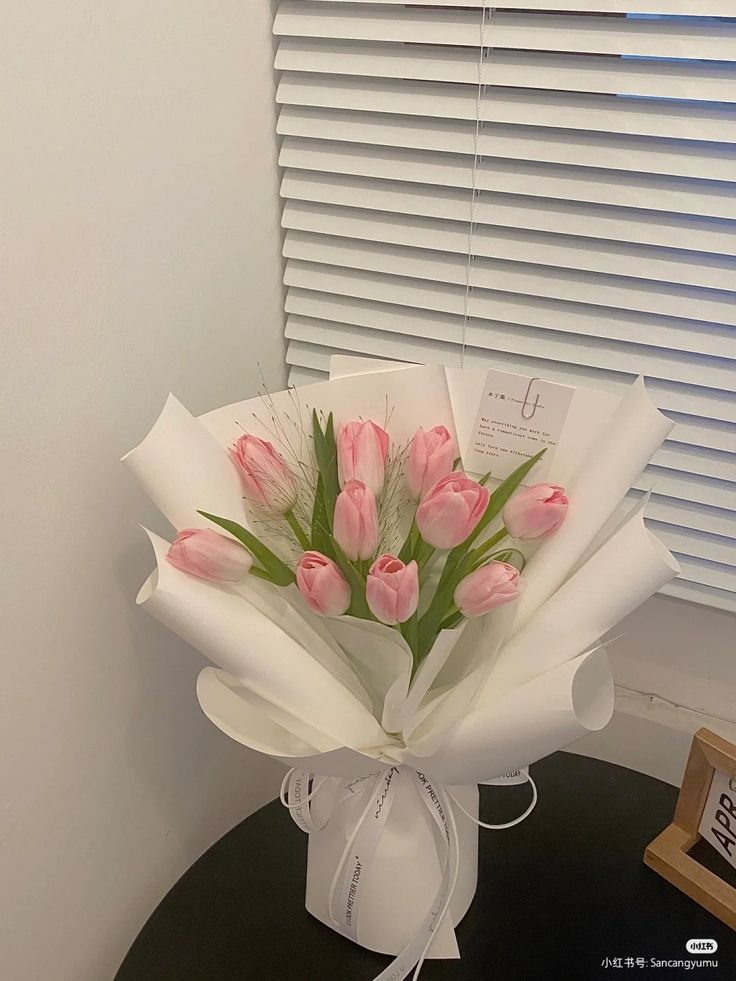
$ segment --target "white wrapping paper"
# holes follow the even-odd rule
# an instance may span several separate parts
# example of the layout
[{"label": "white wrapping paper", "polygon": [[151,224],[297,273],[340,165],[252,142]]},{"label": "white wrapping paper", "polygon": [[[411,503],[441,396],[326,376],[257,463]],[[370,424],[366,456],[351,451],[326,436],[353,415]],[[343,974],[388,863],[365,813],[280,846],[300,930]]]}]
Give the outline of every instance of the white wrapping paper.
[{"label": "white wrapping paper", "polygon": [[[613,708],[613,684],[605,650],[598,650],[562,664],[495,699],[487,688],[472,708],[457,724],[449,739],[431,741],[431,755],[412,755],[412,743],[404,759],[407,764],[420,768],[443,783],[481,782],[517,769],[569,744],[589,732],[603,728],[609,722]],[[428,741],[425,736],[425,747],[418,741],[417,749],[426,748]]]},{"label": "white wrapping paper", "polygon": [[[411,682],[411,652],[397,631],[347,617],[325,622],[308,611],[293,587],[281,592],[253,580],[232,587],[204,582],[182,573],[163,560],[169,543],[150,534],[159,567],[140,592],[139,603],[221,668],[204,668],[196,685],[200,705],[211,721],[235,740],[302,770],[349,782],[395,764],[423,772],[437,785],[453,788],[471,814],[478,803],[474,784],[525,766],[608,723],[613,707],[613,683],[600,637],[678,572],[675,560],[645,528],[640,508],[604,539],[612,515],[671,426],[649,401],[640,379],[620,402],[609,395],[578,390],[548,480],[567,484],[572,507],[563,528],[533,555],[524,574],[526,589],[521,603],[443,634]],[[124,460],[175,528],[206,526],[197,508],[249,523],[238,479],[224,449],[244,431],[278,442],[278,413],[307,418],[312,408],[334,412],[336,424],[363,417],[389,424],[396,445],[406,444],[419,426],[445,425],[464,439],[472,424],[484,373],[451,370],[449,386],[442,367],[367,366],[345,358],[338,380],[220,408],[197,420],[171,396],[153,430]],[[394,954],[420,922],[440,877],[436,830],[425,805],[402,784],[363,887],[357,942]],[[349,800],[334,808],[327,830],[311,834],[307,899],[309,911],[331,926],[327,890],[356,819]],[[448,920],[437,930],[432,956],[458,956],[452,926],[463,915],[475,889],[477,827],[459,815],[461,873]]]},{"label": "white wrapping paper", "polygon": [[168,543],[149,533],[158,561],[158,570],[142,588],[138,601],[158,619],[228,673],[247,681],[248,689],[272,707],[274,712],[286,713],[295,727],[295,735],[322,751],[344,746],[375,751],[386,741],[384,731],[369,709],[304,649],[275,624],[231,589],[187,575],[164,561]]},{"label": "white wrapping paper", "polygon": [[[442,873],[436,829],[427,809],[420,799],[409,771],[400,769],[396,776],[396,795],[375,855],[364,871],[356,939],[361,946],[386,954],[397,955],[417,932],[427,912],[427,902],[437,893]],[[332,876],[360,813],[362,801],[357,797],[335,810],[327,828],[310,835],[306,897],[307,911],[330,927],[329,899]],[[458,878],[448,915],[436,929],[428,957],[436,958],[459,958],[454,929],[466,913],[476,891],[478,863],[478,828],[459,809],[455,809],[460,859]],[[469,813],[478,816],[478,788],[474,786],[453,787],[451,791]],[[325,813],[332,802],[326,799]]]},{"label": "white wrapping paper", "polygon": [[618,506],[659,445],[663,442],[673,425],[654,405],[646,393],[643,381],[640,377],[631,387],[616,409],[571,486],[567,488],[573,520],[566,521],[555,535],[542,545],[532,557],[525,571],[525,592],[518,606],[514,629],[519,630],[564,581]]},{"label": "white wrapping paper", "polygon": [[673,556],[646,527],[642,510],[638,509],[578,570],[503,646],[490,674],[488,684],[495,691],[505,691],[565,661],[589,647],[677,574],[679,567]]},{"label": "white wrapping paper", "polygon": [[123,461],[136,477],[142,488],[177,530],[192,527],[202,527],[203,520],[196,510],[203,509],[212,513],[225,515],[246,525],[246,513],[237,473],[222,447],[209,433],[201,421],[193,416],[173,395],[169,396],[158,419],[142,442],[123,457]]}]

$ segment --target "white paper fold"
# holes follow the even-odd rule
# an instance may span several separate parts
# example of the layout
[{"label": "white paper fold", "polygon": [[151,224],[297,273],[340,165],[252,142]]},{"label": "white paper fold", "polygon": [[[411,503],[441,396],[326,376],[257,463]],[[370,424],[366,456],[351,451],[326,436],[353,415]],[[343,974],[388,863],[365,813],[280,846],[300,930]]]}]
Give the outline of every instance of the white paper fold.
[{"label": "white paper fold", "polygon": [[374,773],[383,767],[392,765],[393,761],[365,755],[343,747],[319,751],[316,747],[296,738],[290,730],[274,722],[263,706],[256,706],[242,682],[223,671],[207,666],[200,672],[197,682],[197,697],[203,712],[215,726],[240,744],[278,759],[290,767],[295,767],[324,776],[350,778],[357,778]]},{"label": "white paper fold", "polygon": [[411,676],[412,656],[410,649],[401,635],[395,630],[380,623],[362,620],[351,617],[343,617],[332,621],[331,628],[335,637],[348,654],[372,700],[374,714],[380,719],[384,730],[389,733],[401,731],[401,711],[405,702]]},{"label": "white paper fold", "polygon": [[542,544],[530,560],[524,572],[525,590],[517,610],[514,630],[519,630],[566,579],[599,531],[603,527],[630,489],[635,479],[649,462],[652,455],[671,430],[673,423],[658,410],[646,393],[643,379],[639,378],[630,388],[611,417],[595,447],[588,456],[572,486],[567,488],[570,505],[568,519],[551,539]]},{"label": "white paper fold", "polygon": [[205,581],[181,572],[165,560],[168,543],[149,532],[159,568],[142,588],[137,601],[149,612],[229,674],[244,681],[251,692],[294,720],[296,737],[310,744],[316,729],[330,739],[329,748],[344,746],[359,749],[380,747],[386,740],[382,728],[368,708],[300,645],[271,620],[248,603],[242,596],[225,586]]},{"label": "white paper fold", "polygon": [[202,710],[212,723],[232,739],[252,749],[270,756],[307,757],[318,752],[314,746],[300,739],[292,732],[275,722],[266,712],[248,699],[245,686],[234,677],[213,667],[206,667],[200,673],[197,680],[197,696]]},{"label": "white paper fold", "polygon": [[505,691],[559,665],[592,646],[602,636],[676,575],[680,568],[673,556],[645,526],[642,509],[637,509],[628,519],[535,614],[532,618],[503,645],[489,675],[486,687],[494,692]]},{"label": "white paper fold", "polygon": [[449,785],[483,781],[529,764],[565,746],[589,732],[603,728],[609,722],[613,709],[613,683],[605,651],[601,649],[561,665],[494,700],[489,697],[478,700],[471,711],[460,721],[450,738],[429,757],[412,755],[410,742],[405,757],[406,763],[424,771],[437,780]]},{"label": "white paper fold", "polygon": [[190,527],[203,527],[208,523],[197,513],[198,509],[225,516],[246,525],[246,511],[236,470],[224,450],[209,433],[201,421],[193,416],[173,395],[169,395],[159,418],[143,441],[123,457],[123,461],[136,477],[141,487],[178,531]]}]

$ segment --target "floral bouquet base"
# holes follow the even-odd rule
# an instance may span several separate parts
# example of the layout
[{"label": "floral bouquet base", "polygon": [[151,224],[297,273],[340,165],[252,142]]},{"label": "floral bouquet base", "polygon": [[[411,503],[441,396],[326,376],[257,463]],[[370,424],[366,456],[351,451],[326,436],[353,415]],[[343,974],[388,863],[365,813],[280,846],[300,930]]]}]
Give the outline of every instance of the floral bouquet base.
[{"label": "floral bouquet base", "polygon": [[[335,792],[349,797],[337,806],[334,794],[319,792],[326,826],[310,833],[307,871],[306,908],[315,918],[366,948],[385,954],[398,955],[416,938],[420,937],[432,898],[442,895],[450,849],[441,826],[431,813],[432,799],[422,788],[421,777],[409,767],[399,767],[380,775],[377,782],[370,777],[359,783],[368,784],[363,791],[354,785],[346,792],[336,787]],[[467,911],[476,891],[478,863],[478,826],[463,813],[456,801],[477,820],[478,813],[478,787],[452,787],[450,801],[457,837],[457,876],[450,897],[448,914],[433,926],[428,958],[459,958],[454,930]],[[389,779],[391,798],[384,790]]]},{"label": "floral bouquet base", "polygon": [[[678,573],[678,564],[645,525],[642,501],[627,496],[672,426],[647,397],[642,379],[617,395],[549,383],[527,412],[531,378],[475,369],[381,365],[337,358],[330,381],[230,405],[196,418],[172,397],[146,439],[125,457],[128,465],[178,533],[173,544],[149,532],[158,566],[139,594],[138,603],[218,666],[203,668],[197,683],[198,702],[209,719],[232,739],[289,765],[281,799],[310,838],[306,904],[311,915],[367,948],[396,956],[375,981],[401,981],[427,956],[458,957],[453,930],[471,903],[477,879],[477,785],[523,768],[609,722],[613,709],[613,679],[600,638]],[[485,474],[471,467],[487,437],[486,403],[500,388],[513,422],[496,430],[500,456],[490,454]],[[555,399],[566,407],[555,430],[549,412]]]}]

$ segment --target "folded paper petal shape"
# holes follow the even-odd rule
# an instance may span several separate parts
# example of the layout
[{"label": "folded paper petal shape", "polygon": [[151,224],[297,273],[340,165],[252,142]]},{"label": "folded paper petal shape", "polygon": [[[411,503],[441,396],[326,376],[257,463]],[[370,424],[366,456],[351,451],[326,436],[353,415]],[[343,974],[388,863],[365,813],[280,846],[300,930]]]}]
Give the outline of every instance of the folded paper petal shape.
[{"label": "folded paper petal shape", "polygon": [[207,667],[199,676],[197,694],[204,713],[223,731],[248,747],[281,758],[286,764],[329,776],[359,777],[376,771],[379,766],[396,762],[415,767],[451,787],[479,782],[538,760],[588,733],[605,727],[613,711],[613,685],[605,650],[601,649],[580,656],[513,690],[489,705],[477,706],[460,724],[449,742],[428,757],[413,755],[410,747],[390,758],[382,754],[371,756],[346,749],[320,751],[278,724],[252,702],[245,686],[224,672]]},{"label": "folded paper petal shape", "polygon": [[237,472],[220,445],[209,433],[200,420],[194,417],[173,395],[169,395],[159,418],[143,441],[123,457],[123,461],[134,474],[142,488],[176,529],[207,527],[207,521],[198,513],[198,509],[224,515],[246,524],[246,513]]},{"label": "folded paper petal shape", "polygon": [[165,559],[168,543],[149,532],[159,568],[142,588],[138,600],[149,612],[220,667],[246,683],[250,691],[293,720],[295,735],[309,744],[317,730],[329,738],[331,749],[341,746],[373,750],[385,742],[385,734],[372,712],[304,648],[289,636],[280,627],[229,587],[188,576],[171,566]]},{"label": "folded paper petal shape", "polygon": [[671,430],[673,423],[656,408],[646,392],[643,379],[639,378],[631,387],[614,412],[592,451],[582,464],[576,480],[568,489],[569,507],[568,518],[554,536],[542,544],[525,568],[525,592],[518,606],[514,629],[519,630],[565,580],[616,509],[652,456]]},{"label": "folded paper petal shape", "polygon": [[422,768],[435,779],[450,785],[484,781],[534,762],[590,732],[603,728],[609,722],[613,709],[613,683],[605,651],[601,649],[576,658],[532,679],[495,700],[480,698],[471,711],[463,717],[446,743],[437,747],[430,757],[416,757],[408,750],[405,761],[410,765]]},{"label": "folded paper petal shape", "polygon": [[496,691],[504,691],[562,663],[589,647],[677,574],[679,567],[673,556],[645,526],[642,507],[638,507],[621,526],[502,647],[487,682]]},{"label": "folded paper petal shape", "polygon": [[319,775],[332,777],[357,778],[373,773],[382,765],[391,765],[391,760],[382,761],[343,747],[320,752],[313,746],[297,738],[289,730],[274,722],[268,714],[251,700],[247,688],[242,682],[225,672],[208,666],[200,672],[197,682],[197,697],[204,713],[219,729],[239,743],[280,760],[289,766],[296,766]]}]

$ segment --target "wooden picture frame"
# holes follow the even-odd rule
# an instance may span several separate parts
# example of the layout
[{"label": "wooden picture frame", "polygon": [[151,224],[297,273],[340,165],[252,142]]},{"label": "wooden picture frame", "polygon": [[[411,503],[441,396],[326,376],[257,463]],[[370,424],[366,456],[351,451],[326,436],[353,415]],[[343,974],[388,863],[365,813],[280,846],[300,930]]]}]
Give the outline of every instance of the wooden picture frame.
[{"label": "wooden picture frame", "polygon": [[698,831],[715,770],[721,771],[732,779],[736,778],[736,746],[705,728],[695,733],[675,811],[673,822],[645,849],[644,863],[736,931],[736,889],[687,854],[702,839]]}]

